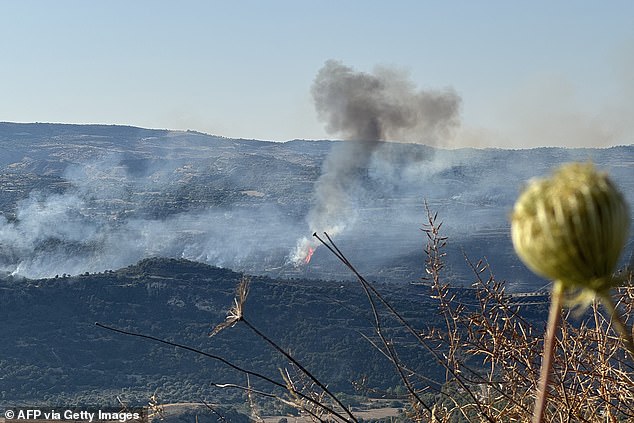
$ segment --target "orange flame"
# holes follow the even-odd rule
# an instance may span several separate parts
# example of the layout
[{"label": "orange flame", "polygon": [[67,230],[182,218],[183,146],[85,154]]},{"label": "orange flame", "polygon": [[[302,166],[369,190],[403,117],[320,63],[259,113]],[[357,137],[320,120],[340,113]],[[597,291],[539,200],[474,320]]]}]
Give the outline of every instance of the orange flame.
[{"label": "orange flame", "polygon": [[314,253],[315,249],[311,247],[309,247],[307,254],[304,261],[306,263],[304,264],[309,264]]}]

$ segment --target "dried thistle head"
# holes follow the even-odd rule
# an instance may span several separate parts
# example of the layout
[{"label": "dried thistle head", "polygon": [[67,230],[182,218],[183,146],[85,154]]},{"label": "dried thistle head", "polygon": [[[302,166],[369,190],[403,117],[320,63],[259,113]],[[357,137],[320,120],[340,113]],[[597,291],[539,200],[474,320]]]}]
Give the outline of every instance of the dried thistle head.
[{"label": "dried thistle head", "polygon": [[615,283],[612,276],[627,238],[630,220],[628,207],[622,195],[615,187],[606,174],[598,171],[591,163],[571,163],[562,166],[550,178],[533,180],[520,196],[515,205],[512,216],[511,234],[515,250],[524,263],[535,273],[560,282],[567,288],[586,289],[595,292],[607,292]]},{"label": "dried thistle head", "polygon": [[233,326],[243,319],[243,307],[248,295],[250,280],[247,276],[243,276],[240,281],[236,289],[236,293],[234,299],[234,304],[228,311],[225,321],[217,325],[210,334],[209,336],[213,336],[225,329]]}]

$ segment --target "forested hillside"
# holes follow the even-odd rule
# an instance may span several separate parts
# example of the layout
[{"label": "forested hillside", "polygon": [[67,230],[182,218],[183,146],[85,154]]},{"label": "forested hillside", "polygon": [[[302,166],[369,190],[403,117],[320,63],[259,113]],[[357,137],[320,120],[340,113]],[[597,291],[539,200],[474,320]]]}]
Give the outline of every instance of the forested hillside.
[{"label": "forested hillside", "polygon": [[[239,325],[210,338],[209,334],[213,327],[224,320],[227,309],[233,304],[234,290],[242,274],[189,261],[169,259],[148,259],[130,267],[105,273],[37,280],[6,279],[0,282],[0,319],[6,323],[1,326],[0,362],[5,372],[0,381],[0,399],[6,403],[111,403],[118,395],[133,403],[144,403],[156,390],[165,401],[187,401],[200,398],[209,398],[242,401],[242,391],[212,388],[211,383],[246,383],[245,378],[221,363],[196,354],[137,338],[117,334],[95,326],[95,322],[184,344],[223,357],[240,366],[279,379],[279,368],[292,368],[258,337]],[[396,386],[399,381],[389,362],[361,336],[374,337],[370,308],[358,283],[302,279],[276,280],[265,277],[253,277],[245,314],[252,323],[286,349],[334,390],[354,393],[353,383],[367,377],[366,386],[383,390]],[[429,287],[404,284],[377,284],[378,289],[416,326],[425,329],[441,324],[435,303],[429,296]],[[398,344],[401,357],[422,369],[429,378],[443,378],[444,372],[424,351],[396,328],[398,324],[391,322],[386,329]],[[467,304],[475,302],[471,290],[456,290],[457,299]],[[533,307],[527,310],[532,315],[539,315],[540,309]],[[252,380],[253,385],[269,388],[256,380]]]}]

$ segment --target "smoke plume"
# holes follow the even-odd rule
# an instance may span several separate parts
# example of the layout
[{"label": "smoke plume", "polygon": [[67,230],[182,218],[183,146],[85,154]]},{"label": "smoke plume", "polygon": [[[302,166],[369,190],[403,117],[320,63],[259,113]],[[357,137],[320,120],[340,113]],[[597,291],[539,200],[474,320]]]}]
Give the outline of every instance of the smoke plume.
[{"label": "smoke plume", "polygon": [[408,80],[406,74],[393,69],[379,68],[372,74],[357,72],[335,60],[329,60],[319,71],[312,87],[312,93],[319,118],[326,123],[326,128],[329,133],[342,136],[345,140],[356,140],[366,142],[368,146],[379,141],[394,141],[433,144],[447,137],[452,129],[458,126],[459,96],[451,90],[417,90],[414,84]]},{"label": "smoke plume", "polygon": [[[347,142],[335,146],[323,165],[322,174],[316,184],[314,205],[306,218],[311,232],[328,232],[333,235],[354,221],[354,203],[356,188],[378,145],[383,141],[418,143],[433,145],[441,144],[450,137],[452,132],[459,124],[460,97],[452,90],[418,90],[405,74],[394,69],[379,68],[372,74],[357,71],[337,61],[328,60],[318,73],[311,89],[318,117],[324,122],[329,133],[343,137]],[[314,240],[303,238],[298,241],[297,247],[292,257],[294,263],[303,263],[309,250],[315,246]]]}]

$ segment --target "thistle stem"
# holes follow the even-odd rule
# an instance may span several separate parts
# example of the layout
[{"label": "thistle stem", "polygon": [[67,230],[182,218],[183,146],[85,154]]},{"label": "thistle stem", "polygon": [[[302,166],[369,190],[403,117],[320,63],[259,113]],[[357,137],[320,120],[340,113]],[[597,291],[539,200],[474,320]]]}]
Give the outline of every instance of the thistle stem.
[{"label": "thistle stem", "polygon": [[560,281],[555,281],[553,286],[549,313],[549,317],[544,342],[544,349],[540,372],[540,376],[537,397],[534,410],[532,423],[541,423],[543,420],[547,401],[548,391],[548,387],[552,370],[551,368],[554,356],[555,344],[555,335],[560,323],[563,294],[563,283]]},{"label": "thistle stem", "polygon": [[352,413],[349,408],[344,405],[329,389],[293,357],[267,336],[259,330],[243,317],[242,317],[240,321],[256,334],[264,340],[276,350],[284,356],[302,372],[307,376],[324,392],[333,399],[336,404],[350,417],[347,419],[340,414],[332,412],[338,417],[347,422],[358,422],[357,418]]},{"label": "thistle stem", "polygon": [[617,309],[612,298],[607,292],[598,296],[610,315],[612,323],[614,324],[616,331],[621,337],[622,340],[632,359],[634,359],[634,341],[631,330],[628,328]]}]

